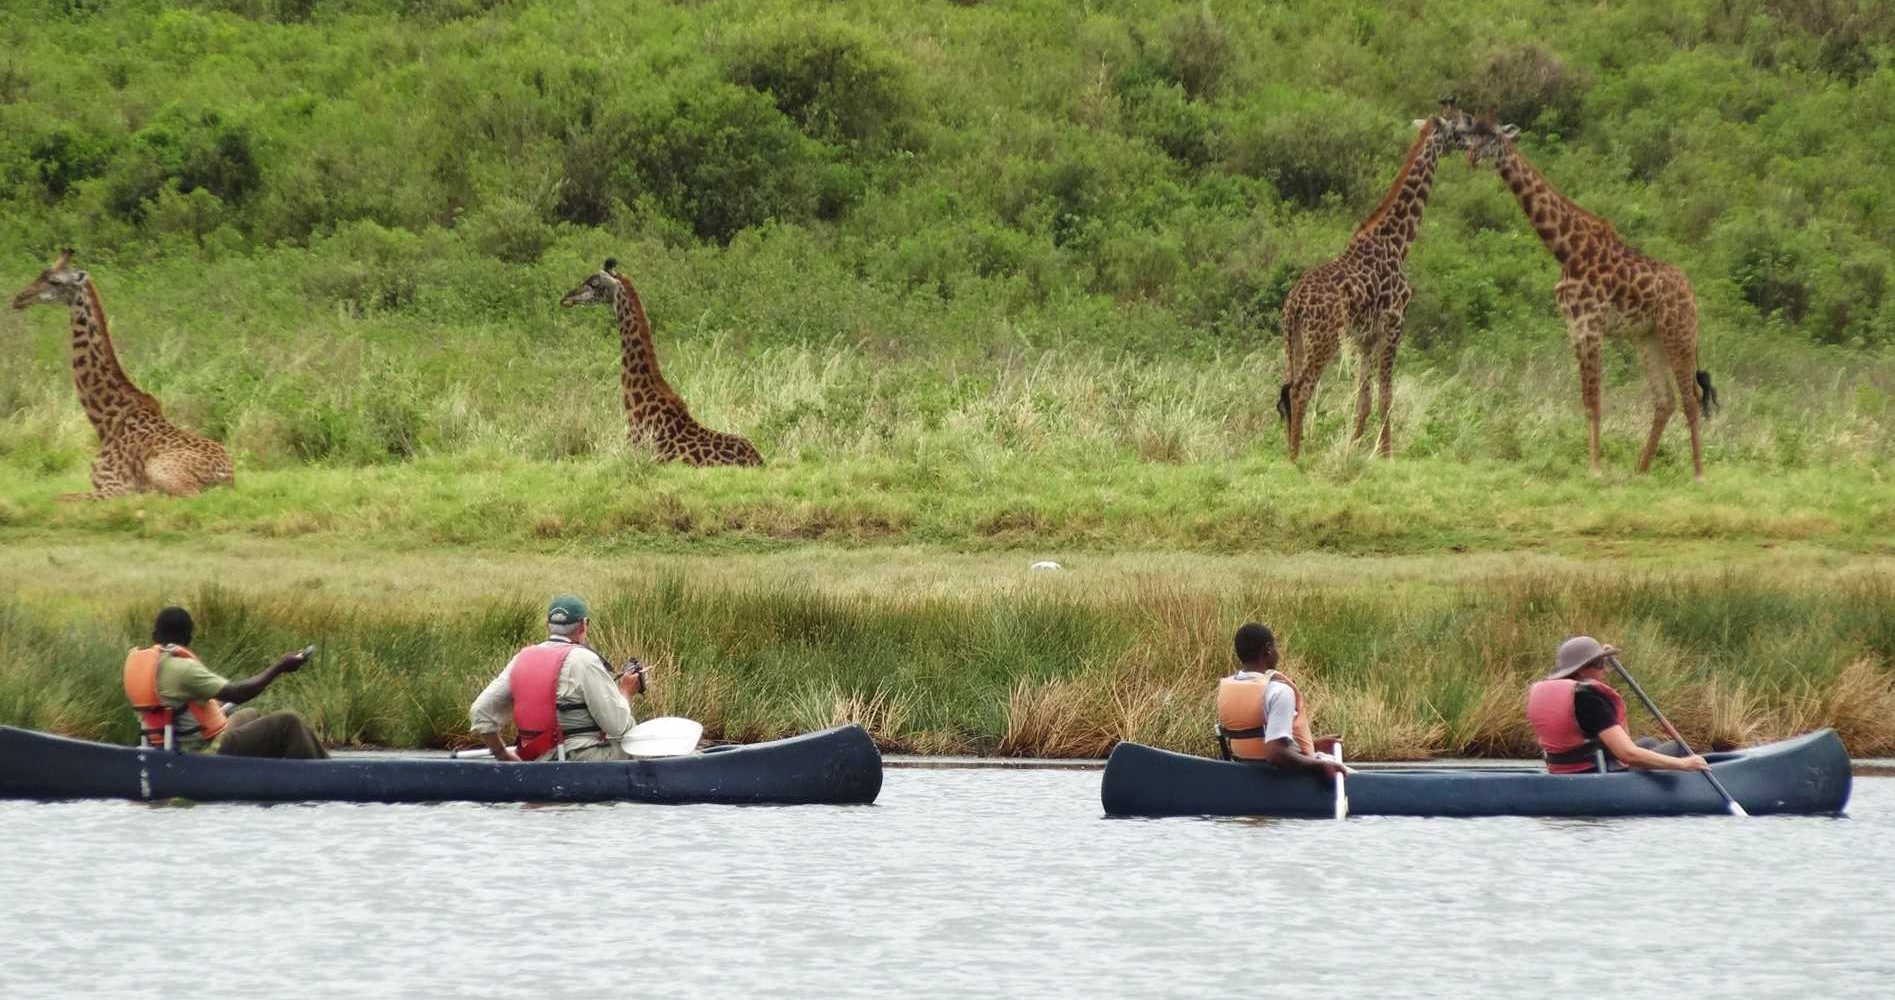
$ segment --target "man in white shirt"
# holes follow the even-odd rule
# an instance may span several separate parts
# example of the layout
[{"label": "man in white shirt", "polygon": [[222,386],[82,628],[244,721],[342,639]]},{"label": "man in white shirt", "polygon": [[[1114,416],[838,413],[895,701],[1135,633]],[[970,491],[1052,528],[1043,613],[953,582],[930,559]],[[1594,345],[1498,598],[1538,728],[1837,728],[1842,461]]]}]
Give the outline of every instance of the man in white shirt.
[{"label": "man in white shirt", "polygon": [[1269,763],[1280,768],[1305,770],[1330,780],[1342,769],[1330,755],[1337,737],[1312,738],[1302,695],[1276,667],[1281,657],[1273,633],[1264,625],[1253,622],[1239,627],[1234,638],[1234,651],[1241,667],[1237,673],[1220,681],[1217,696],[1217,729],[1221,747],[1228,759]]}]

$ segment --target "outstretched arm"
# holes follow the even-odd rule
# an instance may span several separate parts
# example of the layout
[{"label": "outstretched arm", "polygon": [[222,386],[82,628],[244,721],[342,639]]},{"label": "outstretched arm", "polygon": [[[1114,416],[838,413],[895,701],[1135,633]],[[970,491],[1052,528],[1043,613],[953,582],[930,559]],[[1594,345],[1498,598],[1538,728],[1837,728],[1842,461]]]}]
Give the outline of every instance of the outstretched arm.
[{"label": "outstretched arm", "polygon": [[251,700],[262,693],[276,679],[284,674],[298,671],[307,661],[307,656],[301,651],[284,655],[274,664],[262,671],[245,679],[226,683],[216,696],[219,701],[228,704],[239,704]]}]

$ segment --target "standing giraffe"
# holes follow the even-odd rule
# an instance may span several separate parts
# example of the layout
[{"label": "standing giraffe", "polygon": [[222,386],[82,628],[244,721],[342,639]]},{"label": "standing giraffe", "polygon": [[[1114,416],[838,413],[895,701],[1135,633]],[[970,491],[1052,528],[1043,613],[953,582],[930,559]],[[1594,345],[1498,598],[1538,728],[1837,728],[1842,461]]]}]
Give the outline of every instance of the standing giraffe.
[{"label": "standing giraffe", "polygon": [[1390,419],[1393,364],[1402,332],[1403,316],[1412,292],[1403,272],[1404,259],[1418,233],[1439,154],[1459,144],[1461,132],[1470,119],[1447,98],[1439,115],[1415,123],[1420,129],[1392,186],[1374,212],[1358,227],[1343,254],[1304,273],[1285,300],[1282,316],[1288,370],[1279,394],[1278,412],[1287,420],[1289,458],[1299,457],[1307,408],[1321,374],[1335,358],[1345,338],[1354,346],[1361,360],[1356,372],[1356,403],[1352,441],[1361,439],[1370,413],[1370,370],[1378,375],[1381,416],[1377,447],[1383,457],[1392,454]]},{"label": "standing giraffe", "polygon": [[1484,119],[1471,124],[1464,142],[1471,165],[1493,162],[1562,271],[1554,290],[1579,366],[1582,396],[1587,415],[1591,464],[1594,474],[1600,472],[1601,346],[1606,336],[1621,336],[1642,348],[1654,412],[1648,439],[1636,469],[1642,474],[1648,470],[1680,393],[1690,437],[1694,478],[1701,481],[1703,473],[1699,408],[1707,419],[1718,401],[1708,372],[1697,368],[1698,317],[1695,295],[1685,275],[1677,268],[1644,255],[1622,242],[1608,220],[1590,213],[1551,187],[1514,145],[1515,128]]},{"label": "standing giraffe", "polygon": [[73,250],[69,249],[11,300],[14,310],[45,304],[67,304],[71,314],[72,369],[80,401],[100,440],[99,450],[91,466],[92,492],[62,496],[66,500],[108,498],[152,489],[175,496],[192,496],[206,488],[233,482],[233,465],[223,445],[174,426],[164,417],[158,400],[139,389],[126,375],[117,360],[98,293],[87,272],[71,266]]},{"label": "standing giraffe", "polygon": [[755,447],[744,437],[706,429],[691,416],[686,405],[660,374],[652,337],[652,329],[639,296],[628,277],[615,273],[616,259],[607,259],[601,269],[560,300],[563,307],[611,302],[618,323],[622,352],[621,387],[632,441],[650,441],[661,461],[681,460],[692,466],[761,466],[764,462]]}]

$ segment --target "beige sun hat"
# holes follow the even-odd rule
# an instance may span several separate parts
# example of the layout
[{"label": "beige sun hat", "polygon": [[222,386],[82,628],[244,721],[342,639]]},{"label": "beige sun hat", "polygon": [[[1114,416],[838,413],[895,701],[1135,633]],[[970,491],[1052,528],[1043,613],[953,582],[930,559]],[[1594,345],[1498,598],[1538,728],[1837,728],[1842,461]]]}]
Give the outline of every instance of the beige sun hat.
[{"label": "beige sun hat", "polygon": [[1577,636],[1568,639],[1560,645],[1556,654],[1555,670],[1548,675],[1548,679],[1565,678],[1611,654],[1610,649],[1591,636]]}]

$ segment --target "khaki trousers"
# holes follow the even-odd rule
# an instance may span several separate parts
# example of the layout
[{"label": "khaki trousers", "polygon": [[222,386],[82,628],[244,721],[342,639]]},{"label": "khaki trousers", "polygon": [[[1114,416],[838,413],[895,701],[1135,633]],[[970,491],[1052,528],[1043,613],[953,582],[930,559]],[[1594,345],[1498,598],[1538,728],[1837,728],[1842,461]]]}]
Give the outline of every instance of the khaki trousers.
[{"label": "khaki trousers", "polygon": [[325,759],[329,756],[305,721],[291,710],[263,714],[252,708],[243,708],[230,715],[226,728],[217,744],[217,754],[233,756],[310,759]]}]

